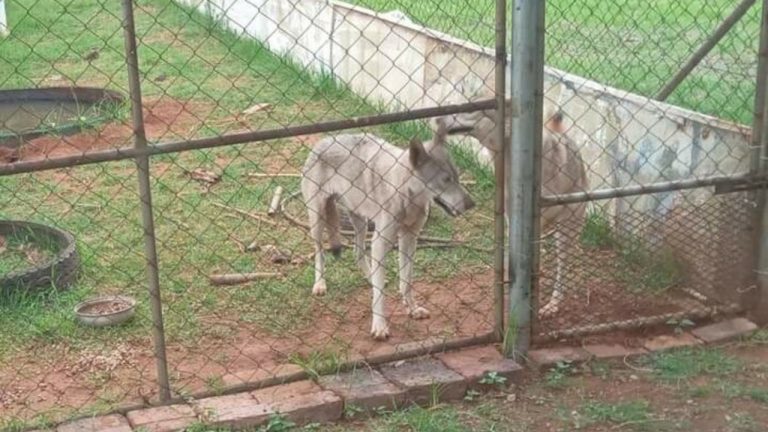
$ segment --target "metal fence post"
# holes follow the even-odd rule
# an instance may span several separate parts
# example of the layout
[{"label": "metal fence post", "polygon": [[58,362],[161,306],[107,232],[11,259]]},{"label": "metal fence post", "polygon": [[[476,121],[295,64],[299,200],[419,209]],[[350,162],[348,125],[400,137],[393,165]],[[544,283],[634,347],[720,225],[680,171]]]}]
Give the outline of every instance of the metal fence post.
[{"label": "metal fence post", "polygon": [[[144,235],[146,266],[153,322],[153,331],[154,353],[156,361],[160,398],[163,402],[170,400],[171,396],[166,355],[166,351],[162,307],[159,285],[158,266],[158,260],[156,251],[155,232],[152,208],[152,199],[149,172],[149,156],[141,155],[136,158]],[[133,134],[135,147],[144,149],[147,145],[142,110],[142,100],[133,9],[133,0],[123,0],[123,21],[125,52],[128,74],[132,114]]]},{"label": "metal fence post", "polygon": [[[750,169],[753,174],[765,174],[768,169],[768,118],[768,98],[766,94],[768,90],[768,0],[763,0],[761,10],[761,25],[758,58],[758,63],[752,135],[752,144],[753,148]],[[755,301],[751,301],[753,318],[761,324],[768,324],[768,198],[766,190],[762,189],[756,193],[756,215],[755,220],[758,232],[756,250],[756,275],[758,291]]]},{"label": "metal fence post", "polygon": [[515,359],[526,353],[531,339],[532,288],[536,271],[538,248],[537,244],[540,153],[542,135],[544,46],[543,42],[545,1],[515,0],[512,23],[511,97],[515,105],[511,125],[510,162],[508,181],[510,208],[508,215],[509,231],[509,280],[512,284],[509,292],[510,310],[505,353]]},{"label": "metal fence post", "polygon": [[505,281],[504,267],[505,257],[505,211],[506,207],[505,192],[505,162],[507,150],[505,141],[506,117],[505,106],[506,88],[507,44],[506,0],[496,0],[496,16],[495,89],[497,105],[496,116],[496,130],[498,143],[502,143],[500,151],[496,155],[494,168],[496,184],[496,189],[494,213],[494,245],[495,249],[494,264],[494,287],[494,330],[499,341],[503,340],[505,332],[504,324],[505,320],[504,313]]}]

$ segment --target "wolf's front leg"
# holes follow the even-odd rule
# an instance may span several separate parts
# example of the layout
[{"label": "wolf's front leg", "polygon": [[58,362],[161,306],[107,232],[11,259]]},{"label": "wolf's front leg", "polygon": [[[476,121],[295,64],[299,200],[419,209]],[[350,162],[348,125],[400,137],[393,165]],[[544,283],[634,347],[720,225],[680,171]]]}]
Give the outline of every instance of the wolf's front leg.
[{"label": "wolf's front leg", "polygon": [[409,231],[406,231],[400,234],[398,252],[399,250],[399,271],[400,293],[411,317],[415,319],[427,319],[430,315],[429,311],[425,308],[418,305],[413,297],[412,288],[413,266],[415,252],[417,244],[417,236]]},{"label": "wolf's front leg", "polygon": [[377,224],[377,228],[372,240],[371,265],[371,279],[373,292],[372,305],[372,323],[371,334],[374,339],[379,340],[386,340],[389,336],[389,331],[387,321],[385,315],[385,301],[384,297],[385,277],[385,263],[386,255],[393,246],[395,239],[395,230],[391,228],[392,223],[386,224]]}]

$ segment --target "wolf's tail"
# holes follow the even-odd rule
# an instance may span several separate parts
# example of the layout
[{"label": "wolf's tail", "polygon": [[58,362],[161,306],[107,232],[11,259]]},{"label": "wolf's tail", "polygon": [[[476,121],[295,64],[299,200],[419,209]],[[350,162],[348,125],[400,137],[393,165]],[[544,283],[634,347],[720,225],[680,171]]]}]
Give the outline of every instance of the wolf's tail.
[{"label": "wolf's tail", "polygon": [[336,257],[340,255],[342,247],[341,236],[341,230],[339,213],[337,207],[336,201],[334,195],[327,198],[325,209],[325,216],[326,228],[328,232],[330,246],[332,254]]}]

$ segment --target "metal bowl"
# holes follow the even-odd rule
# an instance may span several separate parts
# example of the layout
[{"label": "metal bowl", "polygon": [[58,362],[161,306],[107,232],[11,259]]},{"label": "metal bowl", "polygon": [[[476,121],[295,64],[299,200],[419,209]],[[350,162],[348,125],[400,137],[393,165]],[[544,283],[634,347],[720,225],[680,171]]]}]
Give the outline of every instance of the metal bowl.
[{"label": "metal bowl", "polygon": [[136,303],[135,299],[125,296],[114,295],[110,296],[102,296],[87,300],[78,304],[74,309],[75,314],[80,322],[86,325],[96,327],[102,327],[120,324],[126,322],[134,316]]}]

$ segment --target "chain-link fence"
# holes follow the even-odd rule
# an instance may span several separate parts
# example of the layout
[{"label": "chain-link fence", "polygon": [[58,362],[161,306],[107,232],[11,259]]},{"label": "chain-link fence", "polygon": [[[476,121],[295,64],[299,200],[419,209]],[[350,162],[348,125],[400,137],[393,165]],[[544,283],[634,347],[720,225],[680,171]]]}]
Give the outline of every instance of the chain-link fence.
[{"label": "chain-link fence", "polygon": [[[499,152],[509,140],[511,122],[498,129],[498,117],[511,116],[520,108],[513,100],[504,113],[494,109],[507,96],[507,19],[512,7],[505,2],[356,0],[354,4],[324,0],[24,0],[7,2],[8,35],[0,36],[0,417],[5,428],[46,424],[75,416],[243,390],[439,350],[499,340],[520,331],[505,316],[504,164]],[[540,272],[533,272],[533,343],[601,334],[608,338],[647,326],[683,326],[740,309],[739,301],[753,290],[754,193],[723,188],[738,186],[751,169],[752,124],[761,8],[747,12],[669,97],[670,105],[646,98],[652,97],[733,10],[731,2],[673,5],[666,2],[617,6],[598,1],[548,1],[544,112],[548,115],[541,152],[541,234]],[[117,326],[82,326],[73,310],[93,296],[130,296],[136,302],[134,318]],[[90,315],[115,313],[126,304],[122,297],[112,297],[99,306],[87,305]],[[718,195],[692,186],[720,186]],[[20,278],[37,267],[38,277]]]}]

